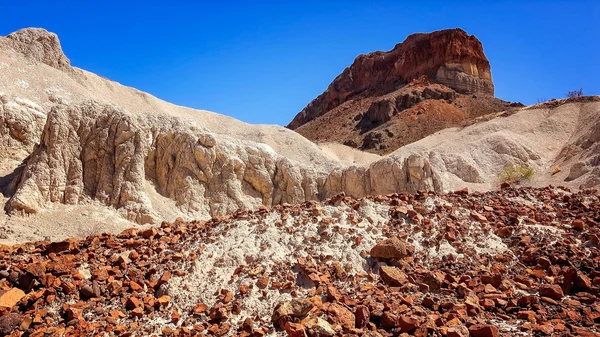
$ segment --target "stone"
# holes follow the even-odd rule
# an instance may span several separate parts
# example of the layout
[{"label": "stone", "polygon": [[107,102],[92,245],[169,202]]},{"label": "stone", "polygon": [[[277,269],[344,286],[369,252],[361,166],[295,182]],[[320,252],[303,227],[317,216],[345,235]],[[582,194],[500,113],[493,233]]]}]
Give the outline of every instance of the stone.
[{"label": "stone", "polygon": [[398,317],[394,314],[388,311],[386,311],[386,313],[385,311],[381,317],[380,322],[380,323],[383,328],[389,329],[393,328],[397,325],[398,321]]},{"label": "stone", "polygon": [[293,323],[290,322],[286,323],[284,328],[287,333],[289,337],[305,337],[306,335],[305,328],[304,330],[304,325],[297,323]]},{"label": "stone", "polygon": [[317,317],[313,317],[305,323],[306,330],[311,337],[332,337],[336,335],[336,332],[327,321]]},{"label": "stone", "polygon": [[548,297],[550,298],[557,299],[561,299],[565,296],[564,295],[562,288],[558,285],[554,284],[555,285],[541,285],[539,289],[540,296]]},{"label": "stone", "polygon": [[395,267],[385,266],[381,266],[380,269],[379,274],[382,280],[387,284],[391,286],[403,286],[407,281],[407,275]]},{"label": "stone", "polygon": [[578,289],[580,289],[586,291],[590,290],[592,287],[592,283],[589,277],[584,274],[580,272],[578,272],[576,278],[575,276],[574,286]]},{"label": "stone", "polygon": [[486,222],[487,220],[487,218],[479,213],[475,211],[471,211],[471,217],[476,220],[480,222]]},{"label": "stone", "polygon": [[402,258],[407,256],[407,251],[406,244],[397,238],[389,238],[377,243],[370,251],[370,255],[375,258],[389,259],[393,259]]},{"label": "stone", "polygon": [[398,321],[398,325],[402,333],[403,332],[410,333],[419,327],[419,322],[416,318],[404,315],[403,315],[399,317]]},{"label": "stone", "polygon": [[163,295],[157,299],[157,303],[161,306],[166,306],[170,303],[171,297],[167,295]]},{"label": "stone", "polygon": [[358,328],[362,328],[366,327],[370,320],[370,312],[368,307],[363,305],[360,305],[355,308],[355,326]]},{"label": "stone", "polygon": [[334,324],[339,324],[345,329],[351,329],[355,328],[355,315],[349,310],[345,307],[337,303],[332,303],[326,308]]},{"label": "stone", "polygon": [[127,309],[132,310],[141,306],[142,304],[137,298],[133,297],[129,297],[126,302],[126,305]]},{"label": "stone", "polygon": [[581,231],[585,229],[585,224],[583,220],[577,219],[575,220],[573,220],[571,226],[575,229],[579,231]]},{"label": "stone", "polygon": [[0,291],[0,308],[11,309],[24,297],[25,297],[25,293],[20,289],[16,288],[11,288],[11,289],[4,291]]},{"label": "stone", "polygon": [[17,313],[11,313],[0,316],[0,334],[7,336],[12,332],[20,325],[23,318],[23,316]]},{"label": "stone", "polygon": [[500,337],[498,329],[494,326],[492,325],[480,324],[476,324],[469,327],[469,332],[472,337]]},{"label": "stone", "polygon": [[448,327],[446,336],[449,337],[469,337],[470,333],[469,334],[469,330],[466,326],[462,325],[455,325],[457,326],[452,326]]},{"label": "stone", "polygon": [[272,317],[272,321],[275,326],[280,326],[280,322],[282,319],[286,319],[286,317],[303,317],[307,315],[310,310],[315,306],[311,301],[307,300],[298,300],[294,299],[290,301],[284,301],[279,303],[275,306],[274,311]]}]

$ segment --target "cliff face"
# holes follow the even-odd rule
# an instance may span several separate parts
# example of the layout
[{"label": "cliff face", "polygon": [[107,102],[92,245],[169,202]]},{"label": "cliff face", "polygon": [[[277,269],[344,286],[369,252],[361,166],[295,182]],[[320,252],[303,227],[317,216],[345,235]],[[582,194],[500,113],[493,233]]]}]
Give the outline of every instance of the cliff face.
[{"label": "cliff face", "polygon": [[424,76],[431,82],[445,85],[461,93],[471,94],[475,93],[494,94],[489,61],[484,54],[481,42],[473,35],[469,36],[466,32],[460,29],[447,29],[426,34],[420,33],[411,35],[389,52],[375,52],[358,56],[350,67],[346,68],[330,85],[327,90],[311,102],[292,121],[287,127],[294,129],[326,113],[350,99],[382,95],[401,88],[412,80]]}]

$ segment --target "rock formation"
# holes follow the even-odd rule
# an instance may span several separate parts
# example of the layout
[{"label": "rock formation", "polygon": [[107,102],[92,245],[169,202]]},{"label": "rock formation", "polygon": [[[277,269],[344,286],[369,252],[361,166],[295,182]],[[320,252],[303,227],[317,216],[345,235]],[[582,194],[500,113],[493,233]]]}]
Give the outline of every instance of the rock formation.
[{"label": "rock formation", "polygon": [[41,28],[26,28],[10,34],[6,37],[13,42],[12,47],[29,58],[36,61],[41,62],[58,69],[67,71],[71,71],[70,61],[63,52],[57,35]]},{"label": "rock formation", "polygon": [[93,105],[78,107],[55,106],[48,116],[40,143],[33,152],[22,174],[17,190],[7,204],[7,208],[12,211],[19,210],[29,213],[35,213],[52,201],[68,204],[77,204],[87,197],[97,200],[108,206],[112,206],[123,211],[126,218],[142,223],[149,222],[149,205],[143,194],[145,146],[143,135],[132,118],[119,112],[112,107]]},{"label": "rock formation", "polygon": [[415,192],[420,189],[439,189],[426,162],[413,156],[398,162],[394,160],[382,161],[369,168],[356,167],[340,168],[330,173],[282,157],[263,144],[220,138],[201,128],[167,117],[139,118],[115,107],[91,102],[75,106],[57,105],[50,112],[39,144],[29,158],[22,174],[18,178],[17,190],[6,204],[8,212],[36,213],[53,202],[76,204],[89,200],[95,200],[119,210],[126,218],[139,223],[156,221],[143,183],[147,179],[156,183],[159,193],[176,201],[176,205],[185,213],[197,217],[223,215],[237,210],[284,203],[297,203],[307,200],[321,199],[346,191],[354,195],[364,196],[373,192],[384,193],[403,190]]},{"label": "rock formation", "polygon": [[460,29],[449,29],[426,34],[420,33],[411,35],[403,42],[397,45],[390,52],[375,52],[357,57],[351,66],[338,75],[325,92],[308,104],[290,123],[287,127],[294,129],[324,114],[347,101],[358,97],[377,96],[397,90],[411,81],[424,76],[431,82],[443,84],[461,93],[482,93],[494,96],[494,90],[489,63],[484,53],[481,42],[473,35],[469,36],[466,32]]},{"label": "rock formation", "polygon": [[489,63],[483,51],[481,42],[460,29],[449,29],[426,34],[413,34],[389,52],[376,52],[360,56],[331,83],[327,90],[307,105],[292,121],[287,127],[318,143],[335,142],[377,154],[387,154],[405,145],[416,141],[445,128],[464,125],[481,116],[521,106],[495,98]]}]

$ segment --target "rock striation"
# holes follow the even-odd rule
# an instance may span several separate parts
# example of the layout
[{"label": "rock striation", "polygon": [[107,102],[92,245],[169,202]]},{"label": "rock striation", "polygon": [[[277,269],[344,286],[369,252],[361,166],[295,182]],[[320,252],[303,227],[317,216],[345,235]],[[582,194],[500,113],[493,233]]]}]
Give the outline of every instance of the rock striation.
[{"label": "rock striation", "polygon": [[474,35],[468,35],[464,30],[456,28],[426,33],[412,34],[403,42],[395,46],[391,51],[385,52],[380,51],[358,56],[350,67],[346,68],[329,86],[327,90],[307,105],[288,125],[290,129],[295,129],[335,108],[350,99],[361,97],[382,95],[396,90],[407,84],[412,80],[424,76],[433,83],[440,83],[461,93],[481,93],[494,96],[494,89],[489,62],[483,51],[482,43]]}]

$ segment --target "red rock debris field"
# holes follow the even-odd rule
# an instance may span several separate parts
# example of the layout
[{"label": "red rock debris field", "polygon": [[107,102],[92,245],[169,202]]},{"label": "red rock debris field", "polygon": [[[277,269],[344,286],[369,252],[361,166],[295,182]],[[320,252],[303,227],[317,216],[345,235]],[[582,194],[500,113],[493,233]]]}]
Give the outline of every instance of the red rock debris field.
[{"label": "red rock debris field", "polygon": [[[63,242],[39,242],[2,247],[0,267],[0,334],[14,336],[226,336],[290,335],[294,337],[348,335],[381,336],[473,336],[477,337],[546,335],[557,336],[600,336],[600,262],[599,245],[600,201],[597,191],[570,192],[564,189],[548,187],[544,189],[519,188],[479,194],[459,191],[443,195],[423,192],[415,195],[396,194],[359,200],[340,195],[322,203],[310,202],[295,206],[283,205],[270,210],[242,211],[230,216],[203,222],[163,223],[160,227],[142,230],[130,229],[118,235],[100,234],[81,240],[74,239]],[[258,259],[247,259],[226,276],[229,280],[209,293],[206,288],[185,286],[198,283],[196,270],[215,257],[209,247],[230,236],[243,224],[259,228],[254,235],[273,235],[265,225],[268,219],[275,219],[270,226],[287,236],[315,225],[316,232],[299,241],[299,253],[266,264]],[[327,253],[328,239],[342,235],[345,253],[358,253],[364,267],[358,269],[336,252]],[[387,213],[383,221],[357,213],[364,207],[382,209]],[[222,261],[213,265],[206,275],[229,270]],[[269,305],[267,313],[251,309],[261,303]],[[322,247],[311,254],[310,245]],[[205,300],[190,304],[189,298]]]}]

